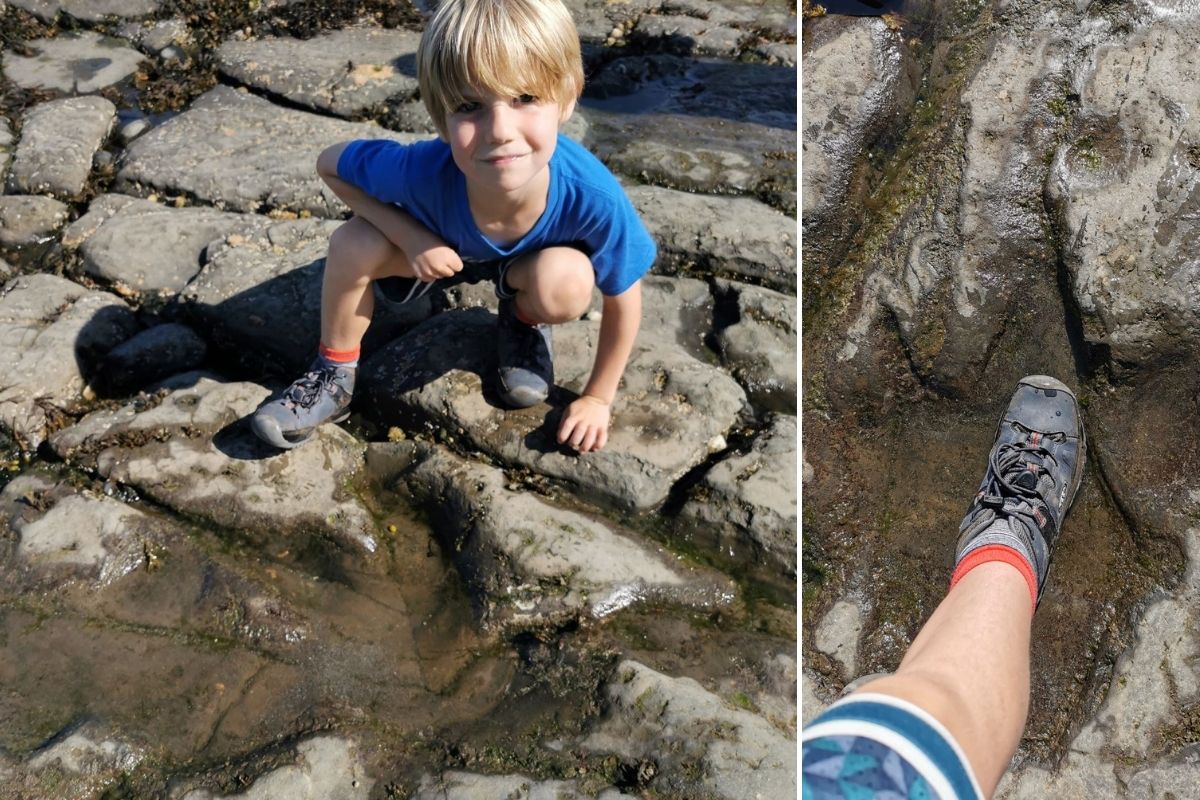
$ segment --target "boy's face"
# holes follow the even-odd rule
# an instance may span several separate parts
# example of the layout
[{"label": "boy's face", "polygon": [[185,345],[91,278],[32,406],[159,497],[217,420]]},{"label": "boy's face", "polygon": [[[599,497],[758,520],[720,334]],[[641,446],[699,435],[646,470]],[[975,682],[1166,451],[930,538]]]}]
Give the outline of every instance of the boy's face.
[{"label": "boy's face", "polygon": [[464,104],[450,113],[447,122],[448,141],[455,162],[473,189],[519,196],[521,191],[539,188],[549,161],[554,152],[559,125],[570,117],[575,102],[563,109],[556,100],[535,98],[529,95],[503,97],[484,91],[469,92]]}]

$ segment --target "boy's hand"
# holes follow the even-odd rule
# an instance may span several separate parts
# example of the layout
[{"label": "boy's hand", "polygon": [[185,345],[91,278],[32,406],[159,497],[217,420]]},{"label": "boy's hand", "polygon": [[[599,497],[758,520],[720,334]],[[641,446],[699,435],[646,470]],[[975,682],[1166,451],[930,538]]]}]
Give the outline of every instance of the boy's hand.
[{"label": "boy's hand", "polygon": [[583,395],[569,405],[561,423],[558,434],[559,444],[565,443],[580,453],[597,451],[603,448],[607,442],[611,411],[610,404],[594,396]]},{"label": "boy's hand", "polygon": [[452,276],[462,270],[463,265],[458,253],[436,237],[431,236],[417,246],[421,248],[410,258],[410,265],[418,280],[428,283],[438,279]]}]

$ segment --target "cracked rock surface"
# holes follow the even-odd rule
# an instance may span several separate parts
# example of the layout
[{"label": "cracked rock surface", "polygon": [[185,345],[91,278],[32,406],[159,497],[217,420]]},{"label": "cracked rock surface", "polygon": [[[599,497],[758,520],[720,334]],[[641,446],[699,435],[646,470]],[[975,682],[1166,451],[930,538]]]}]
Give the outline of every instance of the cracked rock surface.
[{"label": "cracked rock surface", "polygon": [[795,115],[796,8],[783,0],[567,0],[579,27],[588,86],[562,132],[599,155],[633,198],[662,256],[644,282],[642,326],[616,398],[608,447],[582,456],[556,441],[563,409],[583,391],[595,359],[604,301],[555,330],[555,384],[547,402],[518,412],[496,401],[496,300],[491,284],[457,286],[400,306],[375,296],[349,416],[285,452],[259,442],[248,425],[254,411],[305,371],[318,348],[328,243],[350,212],[314,171],[321,150],[354,137],[413,142],[435,135],[415,82],[414,55],[430,6],[360,0],[193,3],[1,0],[0,116],[0,358],[0,699],[0,798],[129,797],[212,800],[494,799],[784,797],[795,795],[797,704],[795,541],[797,486],[787,463],[796,437],[794,383],[797,258]]}]

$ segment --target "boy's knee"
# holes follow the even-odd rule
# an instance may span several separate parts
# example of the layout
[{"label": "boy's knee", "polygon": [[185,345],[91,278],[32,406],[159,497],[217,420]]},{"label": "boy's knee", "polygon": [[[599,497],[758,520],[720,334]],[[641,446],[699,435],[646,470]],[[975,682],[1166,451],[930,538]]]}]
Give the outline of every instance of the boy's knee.
[{"label": "boy's knee", "polygon": [[365,274],[371,273],[377,266],[386,262],[391,258],[394,245],[376,228],[368,222],[358,217],[353,217],[334,231],[330,238],[329,247],[329,261],[335,263],[339,268]]},{"label": "boy's knee", "polygon": [[540,301],[544,317],[543,321],[556,324],[579,319],[589,308],[595,283],[594,270],[590,260],[583,252],[570,248],[555,248],[554,253],[544,252],[538,264],[538,272],[535,291]]}]

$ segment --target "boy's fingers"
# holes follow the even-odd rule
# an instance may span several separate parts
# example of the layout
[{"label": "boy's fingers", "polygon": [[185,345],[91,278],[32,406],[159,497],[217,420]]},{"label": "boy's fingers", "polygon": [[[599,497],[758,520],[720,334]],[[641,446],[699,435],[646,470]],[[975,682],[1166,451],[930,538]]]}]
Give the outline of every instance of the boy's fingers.
[{"label": "boy's fingers", "polygon": [[557,439],[560,444],[566,442],[574,427],[574,419],[569,415],[563,420],[559,430]]},{"label": "boy's fingers", "polygon": [[582,452],[589,452],[595,449],[595,445],[597,440],[597,434],[595,430],[589,430],[583,441],[583,446],[581,449]]}]

